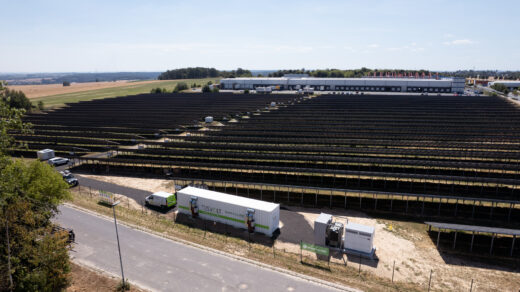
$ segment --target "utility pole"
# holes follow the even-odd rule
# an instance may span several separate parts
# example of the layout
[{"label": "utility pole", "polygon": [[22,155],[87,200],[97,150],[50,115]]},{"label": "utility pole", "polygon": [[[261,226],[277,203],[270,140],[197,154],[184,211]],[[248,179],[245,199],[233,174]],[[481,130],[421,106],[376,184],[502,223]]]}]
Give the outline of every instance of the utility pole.
[{"label": "utility pole", "polygon": [[10,245],[8,227],[8,223],[7,214],[6,217],[6,221],[5,219],[6,227],[6,238],[7,242],[8,260],[8,273],[10,286],[9,284],[9,290],[12,291],[14,286],[13,283],[13,281],[11,273],[11,265],[10,256],[11,258],[10,249]]},{"label": "utility pole", "polygon": [[121,252],[120,247],[118,232],[116,215],[115,211],[115,207],[121,202],[119,201],[117,201],[112,204],[112,206],[114,219],[116,234],[120,262],[121,271],[122,275],[122,282],[123,292],[125,289],[125,280],[123,268]]}]

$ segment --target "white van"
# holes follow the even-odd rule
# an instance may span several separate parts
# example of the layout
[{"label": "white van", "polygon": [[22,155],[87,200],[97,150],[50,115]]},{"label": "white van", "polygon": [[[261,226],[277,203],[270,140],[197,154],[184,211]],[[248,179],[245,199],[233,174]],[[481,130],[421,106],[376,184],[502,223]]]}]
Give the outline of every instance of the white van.
[{"label": "white van", "polygon": [[154,206],[162,208],[167,208],[175,206],[176,202],[176,199],[174,194],[161,191],[160,191],[146,197],[145,200],[145,204],[148,206]]}]

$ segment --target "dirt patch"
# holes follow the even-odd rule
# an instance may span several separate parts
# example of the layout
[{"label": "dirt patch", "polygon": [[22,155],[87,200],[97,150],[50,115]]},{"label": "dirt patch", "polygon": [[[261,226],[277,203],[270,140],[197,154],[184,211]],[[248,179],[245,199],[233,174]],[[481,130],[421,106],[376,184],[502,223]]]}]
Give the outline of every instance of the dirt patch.
[{"label": "dirt patch", "polygon": [[147,191],[152,192],[164,191],[169,192],[174,192],[173,182],[170,180],[156,179],[138,178],[117,176],[113,176],[93,175],[82,174],[81,176],[88,178],[106,182],[128,187]]},{"label": "dirt patch", "polygon": [[[115,291],[120,281],[120,279],[98,271],[80,265],[76,263],[71,263],[71,282],[69,286],[65,291],[72,292],[94,291],[103,292],[111,292]],[[140,292],[141,291],[146,291],[136,286],[131,284],[130,291]]]},{"label": "dirt patch", "polygon": [[126,80],[119,80],[121,81],[109,82],[95,82],[77,83],[73,83],[69,86],[64,86],[61,84],[30,85],[20,85],[8,86],[9,89],[15,90],[19,90],[23,91],[28,98],[35,98],[48,96],[62,94],[86,91],[98,89],[111,88],[125,86],[130,84],[135,85],[159,82],[158,80],[144,81],[134,82],[130,82]]},{"label": "dirt patch", "polygon": [[[393,266],[395,262],[394,280],[414,283],[423,288],[427,288],[430,272],[433,271],[432,276],[433,287],[437,290],[453,291],[470,289],[471,279],[474,279],[473,289],[480,291],[517,291],[520,287],[520,274],[513,271],[505,271],[499,267],[473,262],[469,259],[462,260],[453,256],[440,254],[434,242],[429,238],[425,224],[419,223],[388,220],[379,220],[371,218],[364,213],[352,210],[337,210],[323,209],[324,213],[332,214],[337,221],[343,222],[347,219],[352,222],[376,227],[374,243],[379,261],[362,260],[362,270],[371,272],[380,277],[391,279]],[[314,221],[322,211],[310,208],[288,207],[289,210],[281,210],[280,219],[284,224],[281,234],[276,243],[276,247],[291,252],[299,253],[299,239],[313,244],[314,238],[313,227]],[[348,260],[351,264],[359,265],[359,257],[348,256]],[[458,264],[449,264],[445,262],[458,262]],[[342,262],[340,258],[331,261]]]}]

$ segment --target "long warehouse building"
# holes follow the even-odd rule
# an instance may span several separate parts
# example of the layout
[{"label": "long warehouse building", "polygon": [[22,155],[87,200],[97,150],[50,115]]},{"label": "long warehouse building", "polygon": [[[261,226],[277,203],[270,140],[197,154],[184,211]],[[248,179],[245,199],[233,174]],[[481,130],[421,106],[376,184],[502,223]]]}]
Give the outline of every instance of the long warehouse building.
[{"label": "long warehouse building", "polygon": [[225,78],[220,81],[220,85],[221,89],[234,90],[242,90],[246,89],[253,90],[259,87],[272,87],[278,90],[297,90],[307,88],[311,88],[316,91],[360,91],[383,92],[420,92],[443,93],[464,93],[465,79],[460,77],[434,79],[422,78],[328,78],[306,77],[284,77],[275,78],[252,77],[244,78]]},{"label": "long warehouse building", "polygon": [[489,82],[488,85],[491,86],[495,85],[496,84],[502,84],[508,88],[510,90],[520,89],[520,80],[510,81],[512,80],[499,80],[497,81]]}]

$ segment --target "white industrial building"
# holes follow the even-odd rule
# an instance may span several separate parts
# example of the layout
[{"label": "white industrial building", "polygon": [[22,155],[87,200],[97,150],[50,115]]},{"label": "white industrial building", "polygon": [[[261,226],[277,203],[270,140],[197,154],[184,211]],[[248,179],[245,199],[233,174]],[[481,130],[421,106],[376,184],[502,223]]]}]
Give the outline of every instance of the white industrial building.
[{"label": "white industrial building", "polygon": [[460,77],[433,79],[435,78],[385,78],[381,77],[365,78],[326,78],[291,76],[285,76],[276,78],[253,77],[241,78],[225,78],[220,81],[220,88],[226,90],[253,90],[259,87],[271,87],[275,90],[297,90],[307,88],[311,88],[317,91],[358,91],[381,92],[419,92],[442,93],[464,93],[465,79]]},{"label": "white industrial building", "polygon": [[520,88],[520,80],[510,81],[512,80],[501,80],[497,81],[489,82],[488,85],[491,86],[495,84],[502,84],[508,88],[510,90],[512,90]]}]

